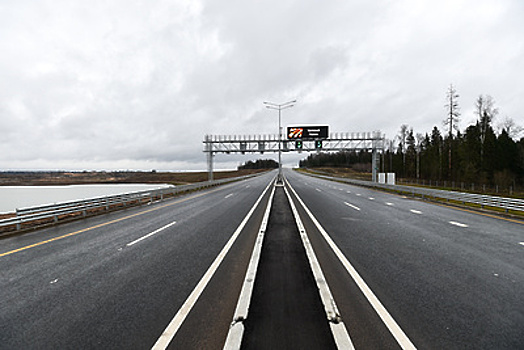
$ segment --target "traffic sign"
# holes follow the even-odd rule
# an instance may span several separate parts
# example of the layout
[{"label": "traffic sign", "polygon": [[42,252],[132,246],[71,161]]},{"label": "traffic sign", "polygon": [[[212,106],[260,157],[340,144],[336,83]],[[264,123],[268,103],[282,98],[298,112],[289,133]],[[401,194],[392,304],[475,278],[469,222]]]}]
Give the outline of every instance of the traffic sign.
[{"label": "traffic sign", "polygon": [[306,140],[327,139],[329,134],[328,129],[329,129],[327,125],[313,125],[309,126],[287,126],[287,138],[290,140],[299,140],[297,139]]}]

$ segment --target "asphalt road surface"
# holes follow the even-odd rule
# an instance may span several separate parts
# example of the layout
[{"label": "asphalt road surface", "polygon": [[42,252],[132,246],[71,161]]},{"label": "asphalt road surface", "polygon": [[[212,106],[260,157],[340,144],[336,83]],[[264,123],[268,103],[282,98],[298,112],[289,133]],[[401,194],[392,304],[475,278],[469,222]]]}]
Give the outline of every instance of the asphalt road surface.
[{"label": "asphalt road surface", "polygon": [[[149,349],[163,342],[172,349],[222,349],[227,336],[269,196],[273,172],[258,177],[138,208],[132,208],[0,240],[0,349]],[[414,347],[422,349],[524,349],[524,293],[524,223],[429,203],[305,176],[291,171],[285,171],[290,191],[344,323],[356,349],[389,349]],[[296,237],[297,232],[285,211],[285,198],[276,193],[274,203],[280,202],[272,212],[262,252],[243,343],[251,348],[297,348],[301,342],[278,342],[278,334],[265,334],[275,340],[268,345],[258,342],[248,322],[268,321],[266,309],[281,314],[282,305],[260,297],[260,288],[287,281],[292,299],[310,295],[303,303],[316,309],[311,322],[321,322],[314,330],[326,329],[323,317],[303,252]],[[279,261],[284,264],[274,269],[266,261]],[[312,325],[306,319],[295,315],[292,319]],[[270,317],[269,321],[280,319],[286,315]]]}]

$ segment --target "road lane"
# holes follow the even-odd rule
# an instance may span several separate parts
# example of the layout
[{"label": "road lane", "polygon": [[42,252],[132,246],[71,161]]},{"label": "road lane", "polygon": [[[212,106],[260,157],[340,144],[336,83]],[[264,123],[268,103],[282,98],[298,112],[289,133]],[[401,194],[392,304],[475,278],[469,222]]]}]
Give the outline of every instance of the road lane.
[{"label": "road lane", "polygon": [[[0,343],[3,348],[47,349],[90,348],[150,348],[164,329],[256,200],[273,175],[267,175],[141,208],[131,208],[126,210],[33,232],[27,235],[6,238],[0,241],[2,252],[8,252],[71,233],[79,233],[0,257],[2,268],[0,272]],[[163,231],[131,246],[126,244],[163,227]],[[235,195],[225,199],[231,192]]]},{"label": "road lane", "polygon": [[[286,176],[339,247],[408,335],[419,348],[518,348],[524,346],[524,337],[520,329],[524,321],[524,309],[520,300],[524,284],[524,266],[522,254],[523,225],[477,214],[362,188],[307,177],[287,171]],[[360,207],[360,212],[348,207],[345,202]],[[460,223],[459,227],[449,222]]]}]

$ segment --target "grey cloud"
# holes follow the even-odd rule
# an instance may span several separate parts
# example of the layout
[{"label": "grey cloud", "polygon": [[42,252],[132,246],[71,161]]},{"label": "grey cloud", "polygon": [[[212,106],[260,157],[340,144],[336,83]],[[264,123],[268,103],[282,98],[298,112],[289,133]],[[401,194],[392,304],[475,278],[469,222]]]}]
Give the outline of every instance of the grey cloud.
[{"label": "grey cloud", "polygon": [[[341,1],[325,2],[287,0],[259,2],[232,1],[140,1],[135,3],[94,1],[88,4],[57,0],[36,2],[7,1],[0,18],[0,133],[0,168],[81,167],[124,167],[179,169],[186,167],[205,169],[205,155],[201,152],[204,134],[256,134],[277,132],[276,111],[264,109],[263,101],[283,102],[297,98],[297,105],[283,113],[283,123],[326,123],[335,131],[369,131],[380,129],[392,138],[401,124],[409,124],[418,132],[429,132],[434,124],[441,128],[445,91],[450,82],[457,85],[465,124],[472,116],[472,106],[478,94],[489,94],[495,97],[502,114],[518,119],[522,109],[524,47],[522,43],[524,6],[517,1],[422,2],[411,0],[396,2]],[[245,157],[217,156],[217,167],[231,167],[243,161]],[[292,163],[299,158],[285,156]]]}]

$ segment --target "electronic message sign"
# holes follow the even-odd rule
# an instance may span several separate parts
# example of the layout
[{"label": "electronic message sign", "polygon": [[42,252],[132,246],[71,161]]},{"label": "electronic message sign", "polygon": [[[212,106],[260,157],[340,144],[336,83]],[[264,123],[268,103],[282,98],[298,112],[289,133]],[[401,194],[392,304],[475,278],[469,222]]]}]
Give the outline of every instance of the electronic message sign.
[{"label": "electronic message sign", "polygon": [[287,126],[287,139],[292,140],[308,140],[327,139],[329,134],[327,125],[320,126]]}]

